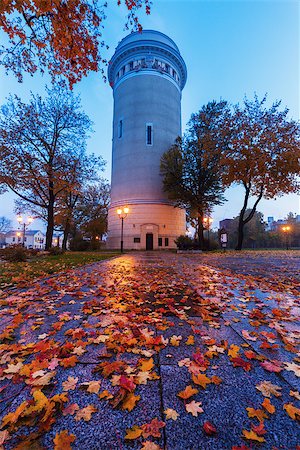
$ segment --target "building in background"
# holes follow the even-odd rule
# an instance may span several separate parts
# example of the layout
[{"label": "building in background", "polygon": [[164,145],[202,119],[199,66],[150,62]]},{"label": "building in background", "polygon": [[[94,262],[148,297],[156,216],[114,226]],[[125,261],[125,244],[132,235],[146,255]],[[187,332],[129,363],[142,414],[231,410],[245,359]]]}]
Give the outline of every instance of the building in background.
[{"label": "building in background", "polygon": [[[34,249],[43,250],[45,247],[45,234],[38,230],[26,230],[24,242],[24,246],[29,249]],[[12,230],[5,234],[5,246],[16,245],[22,245],[23,241],[23,232],[19,230]]]},{"label": "building in background", "polygon": [[[174,240],[180,235],[185,234],[186,228],[185,210],[173,207],[162,187],[162,179],[160,175],[160,160],[163,153],[167,151],[181,133],[181,94],[186,82],[187,74],[186,66],[177,46],[169,37],[157,31],[143,29],[143,33],[131,33],[120,42],[111,60],[108,71],[109,82],[113,89],[114,103],[112,161],[111,202],[108,217],[108,232],[107,247],[112,248],[119,248],[120,244],[121,226],[124,226],[124,249],[167,249],[176,247]],[[120,222],[117,210],[128,208],[128,213]]]}]

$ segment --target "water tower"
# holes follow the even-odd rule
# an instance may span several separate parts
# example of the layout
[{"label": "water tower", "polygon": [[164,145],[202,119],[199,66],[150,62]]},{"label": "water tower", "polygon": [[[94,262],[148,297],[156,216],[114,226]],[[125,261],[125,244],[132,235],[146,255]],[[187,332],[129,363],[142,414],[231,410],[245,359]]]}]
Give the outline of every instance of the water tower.
[{"label": "water tower", "polygon": [[143,30],[143,32],[131,33],[119,43],[109,65],[108,78],[113,90],[114,102],[112,159],[111,202],[108,218],[108,248],[119,248],[121,237],[121,222],[117,210],[127,206],[128,212],[124,221],[124,249],[168,249],[176,247],[174,240],[180,235],[185,234],[186,229],[185,210],[173,206],[162,189],[162,179],[160,175],[160,159],[163,153],[170,148],[177,136],[181,135],[181,93],[186,81],[187,73],[185,64],[175,43],[165,34],[152,30]]}]

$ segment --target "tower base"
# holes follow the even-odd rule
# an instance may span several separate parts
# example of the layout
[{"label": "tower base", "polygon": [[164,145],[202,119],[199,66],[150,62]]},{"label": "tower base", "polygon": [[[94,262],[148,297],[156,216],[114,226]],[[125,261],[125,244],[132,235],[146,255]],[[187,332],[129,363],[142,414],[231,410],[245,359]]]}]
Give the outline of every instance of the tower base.
[{"label": "tower base", "polygon": [[[129,213],[124,220],[124,229],[123,234],[124,250],[156,250],[175,249],[176,245],[174,241],[181,235],[185,235],[186,229],[186,214],[184,209],[179,208],[175,208],[171,205],[163,204],[135,204],[125,203],[129,209]],[[117,211],[117,207],[112,206],[109,210],[108,217],[108,231],[107,248],[112,249],[119,249],[121,245],[121,221],[118,216]]]}]

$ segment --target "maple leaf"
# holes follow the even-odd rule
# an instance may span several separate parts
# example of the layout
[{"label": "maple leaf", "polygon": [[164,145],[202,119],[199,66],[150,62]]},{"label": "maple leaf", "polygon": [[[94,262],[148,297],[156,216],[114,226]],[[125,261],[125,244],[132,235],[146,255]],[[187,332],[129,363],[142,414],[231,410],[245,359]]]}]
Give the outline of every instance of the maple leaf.
[{"label": "maple leaf", "polygon": [[72,450],[71,443],[75,441],[76,437],[74,434],[68,434],[68,430],[63,430],[59,433],[57,433],[54,439],[54,450]]},{"label": "maple leaf", "polygon": [[228,350],[228,356],[233,358],[237,357],[238,353],[239,353],[240,347],[234,344],[232,344]]},{"label": "maple leaf", "polygon": [[211,378],[211,382],[212,382],[216,385],[217,385],[221,384],[223,380],[221,378],[217,376],[213,375]]},{"label": "maple leaf", "polygon": [[5,431],[0,431],[0,449],[3,450],[4,450],[4,447],[2,447],[3,443],[7,440],[9,439],[9,434],[8,430],[3,430]]},{"label": "maple leaf", "polygon": [[55,373],[56,372],[49,372],[44,375],[40,377],[36,377],[34,380],[28,379],[25,380],[25,383],[30,385],[33,386],[45,386],[49,384],[50,384],[51,379],[54,377]]},{"label": "maple leaf", "polygon": [[274,362],[269,361],[265,361],[259,364],[266,370],[270,372],[280,373],[283,369],[278,365],[273,363]]},{"label": "maple leaf", "polygon": [[269,381],[264,381],[257,385],[256,384],[256,389],[260,391],[264,396],[270,398],[272,394],[273,395],[277,397],[281,396],[282,395],[280,391],[281,391],[282,388],[278,386],[273,384]]},{"label": "maple leaf", "polygon": [[152,378],[151,377],[149,371],[143,372],[142,371],[138,373],[135,379],[136,383],[141,384],[147,384],[147,381]]},{"label": "maple leaf", "polygon": [[294,372],[297,377],[300,377],[300,365],[294,364],[296,363],[291,363],[285,362],[284,365],[285,366],[285,370],[292,371]]},{"label": "maple leaf", "polygon": [[179,346],[180,344],[181,339],[182,341],[182,336],[172,335],[170,339],[170,344],[173,346]]},{"label": "maple leaf", "polygon": [[262,403],[262,406],[271,414],[273,414],[275,411],[276,410],[274,406],[271,404],[269,399],[267,398],[266,397]]},{"label": "maple leaf", "polygon": [[255,337],[251,336],[247,330],[242,330],[242,334],[244,338],[248,340],[255,341],[257,340],[257,337]]},{"label": "maple leaf", "polygon": [[80,356],[86,352],[86,350],[81,346],[77,346],[79,347],[75,347],[72,353],[73,353],[78,356]]},{"label": "maple leaf", "polygon": [[151,370],[154,366],[154,362],[153,358],[151,358],[147,360],[141,360],[141,362],[139,366],[141,371],[143,372],[147,372]]},{"label": "maple leaf", "polygon": [[300,393],[298,391],[294,391],[290,390],[289,395],[297,399],[298,400],[300,400]]},{"label": "maple leaf", "polygon": [[193,335],[189,335],[187,341],[186,340],[186,345],[193,345],[195,344],[194,337]]},{"label": "maple leaf", "polygon": [[75,366],[78,361],[77,356],[73,355],[75,356],[73,356],[60,360],[60,365],[66,368],[73,367]]},{"label": "maple leaf", "polygon": [[136,386],[132,380],[123,375],[121,375],[119,381],[119,385],[126,390],[130,392],[132,392],[135,388]]},{"label": "maple leaf", "polygon": [[160,447],[156,444],[150,441],[146,441],[141,444],[143,445],[141,449],[142,450],[159,450],[162,448]]},{"label": "maple leaf", "polygon": [[138,438],[142,435],[143,431],[139,426],[135,425],[130,429],[127,429],[126,432],[125,439],[129,440],[133,440]]},{"label": "maple leaf", "polygon": [[300,420],[300,409],[295,407],[292,403],[286,403],[288,404],[284,404],[283,408],[292,419],[296,420]]},{"label": "maple leaf", "polygon": [[194,375],[193,373],[192,378],[193,382],[198,385],[199,385],[204,389],[206,389],[207,384],[209,384],[211,383],[211,379],[209,378],[204,374],[200,374]]},{"label": "maple leaf", "polygon": [[195,417],[199,416],[198,415],[198,413],[203,413],[203,409],[199,406],[203,403],[199,402],[195,402],[194,400],[189,403],[185,405],[186,409],[187,412],[192,414]]},{"label": "maple leaf", "polygon": [[244,360],[240,357],[236,357],[231,359],[232,362],[234,367],[241,367],[246,371],[250,371],[252,367],[250,363]]},{"label": "maple leaf", "polygon": [[262,435],[266,434],[266,430],[264,428],[264,423],[263,421],[258,424],[260,425],[257,425],[251,424],[252,430],[259,436],[264,436]]},{"label": "maple leaf", "polygon": [[160,433],[161,428],[165,427],[165,422],[161,421],[160,422],[157,418],[153,418],[151,422],[143,425],[141,427],[143,431],[143,437],[146,438],[150,436],[155,437],[161,437],[161,431]]},{"label": "maple leaf", "polygon": [[21,362],[16,363],[18,364],[8,364],[7,370],[6,368],[4,371],[4,373],[11,374],[18,373],[23,366],[23,363]]},{"label": "maple leaf", "polygon": [[126,408],[129,412],[133,410],[136,405],[136,404],[140,399],[141,398],[139,395],[137,396],[134,395],[134,393],[130,393],[129,392],[123,401],[122,405],[122,409],[125,410]]},{"label": "maple leaf", "polygon": [[259,442],[265,442],[265,439],[257,434],[252,430],[251,431],[243,430],[242,431],[243,435],[246,439],[251,440],[253,440]]},{"label": "maple leaf", "polygon": [[95,405],[89,405],[86,407],[82,408],[82,409],[77,411],[75,418],[76,421],[78,421],[82,419],[87,422],[88,420],[89,422],[91,418],[93,413],[95,413],[97,410],[98,409],[93,406]]},{"label": "maple leaf", "polygon": [[64,391],[74,390],[78,381],[78,377],[75,378],[71,376],[70,375],[66,381],[62,383],[63,388],[63,392]]},{"label": "maple leaf", "polygon": [[108,399],[112,399],[113,397],[112,393],[111,395],[107,390],[102,391],[99,395],[98,394],[99,399],[104,399],[102,398]]},{"label": "maple leaf", "polygon": [[87,386],[87,392],[91,393],[95,393],[98,394],[100,389],[101,384],[101,380],[97,381],[95,381],[85,382],[80,385],[83,386]]},{"label": "maple leaf", "polygon": [[74,415],[75,412],[79,410],[79,405],[76,403],[68,405],[65,409],[64,407],[64,410],[62,412],[63,416],[70,415]]},{"label": "maple leaf", "polygon": [[179,397],[185,400],[190,398],[192,396],[198,393],[199,391],[199,390],[194,388],[190,385],[188,385],[184,390],[179,392],[177,395]]},{"label": "maple leaf", "polygon": [[263,410],[259,409],[255,410],[254,408],[249,407],[245,409],[248,411],[248,417],[251,418],[256,417],[259,421],[263,421],[264,418],[268,418],[268,416]]},{"label": "maple leaf", "polygon": [[166,416],[167,421],[168,419],[172,419],[172,420],[176,421],[179,416],[179,415],[174,409],[168,408],[164,411],[164,413]]}]

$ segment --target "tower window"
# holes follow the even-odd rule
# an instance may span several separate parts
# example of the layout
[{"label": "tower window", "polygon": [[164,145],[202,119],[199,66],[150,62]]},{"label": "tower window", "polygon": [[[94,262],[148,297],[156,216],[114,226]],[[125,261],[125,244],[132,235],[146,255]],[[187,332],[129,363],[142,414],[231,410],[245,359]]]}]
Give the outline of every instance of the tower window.
[{"label": "tower window", "polygon": [[158,239],[158,246],[161,247],[162,245],[162,239],[160,236]]},{"label": "tower window", "polygon": [[119,120],[118,129],[118,137],[121,138],[123,133],[123,120],[121,120],[123,119]]},{"label": "tower window", "polygon": [[153,145],[153,125],[148,123],[147,125],[146,123],[146,144],[149,145]]},{"label": "tower window", "polygon": [[169,238],[165,238],[165,246],[168,247],[169,245]]}]

